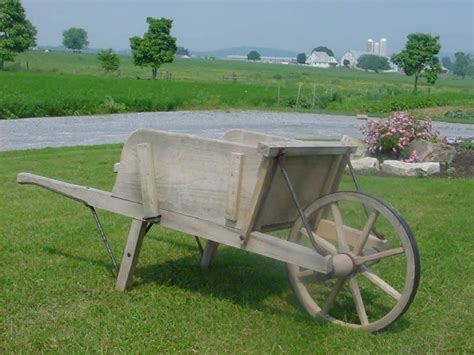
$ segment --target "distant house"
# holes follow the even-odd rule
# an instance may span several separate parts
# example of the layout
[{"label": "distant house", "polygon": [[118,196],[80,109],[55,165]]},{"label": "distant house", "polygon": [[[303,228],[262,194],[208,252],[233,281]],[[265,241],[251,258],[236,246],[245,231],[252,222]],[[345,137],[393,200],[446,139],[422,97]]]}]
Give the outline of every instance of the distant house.
[{"label": "distant house", "polygon": [[314,51],[314,52],[307,56],[306,63],[308,65],[316,67],[325,68],[333,67],[337,66],[337,61],[334,57],[330,56],[325,52],[318,52]]},{"label": "distant house", "polygon": [[345,60],[349,61],[349,65],[348,66],[353,68],[357,66],[357,64],[359,57],[366,54],[373,55],[375,54],[373,53],[364,51],[354,50],[350,50],[346,52],[345,52],[343,56],[341,57],[340,64],[342,66],[344,66],[344,62]]}]

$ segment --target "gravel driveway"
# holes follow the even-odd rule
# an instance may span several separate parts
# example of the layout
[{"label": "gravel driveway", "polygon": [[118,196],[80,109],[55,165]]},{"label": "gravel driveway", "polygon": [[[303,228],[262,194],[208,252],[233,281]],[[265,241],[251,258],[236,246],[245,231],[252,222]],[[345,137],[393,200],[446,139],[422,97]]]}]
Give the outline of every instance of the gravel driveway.
[{"label": "gravel driveway", "polygon": [[[132,113],[95,116],[52,117],[9,120],[0,120],[0,151],[31,149],[49,147],[122,143],[136,128],[152,128],[177,132],[187,133],[216,138],[228,130],[238,128],[297,138],[339,138],[345,134],[357,137],[361,136],[359,127],[365,122],[350,116],[298,113],[243,111],[224,112],[220,111],[181,111],[175,112]],[[434,127],[447,137],[474,136],[474,125],[435,122]]]}]

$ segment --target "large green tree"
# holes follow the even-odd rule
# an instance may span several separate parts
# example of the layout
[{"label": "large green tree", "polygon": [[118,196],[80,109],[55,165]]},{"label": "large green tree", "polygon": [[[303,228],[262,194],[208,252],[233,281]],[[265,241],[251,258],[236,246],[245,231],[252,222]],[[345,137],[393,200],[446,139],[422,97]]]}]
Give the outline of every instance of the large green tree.
[{"label": "large green tree", "polygon": [[132,52],[135,65],[152,67],[152,79],[156,80],[158,68],[163,64],[173,62],[175,53],[177,52],[176,39],[170,33],[173,21],[170,19],[163,18],[157,19],[148,17],[146,21],[148,24],[148,29],[143,38],[136,36],[130,38]]},{"label": "large green tree", "polygon": [[77,28],[73,27],[68,29],[63,32],[63,43],[64,47],[71,49],[75,52],[84,49],[89,45],[87,32],[82,28]]},{"label": "large green tree", "polygon": [[305,64],[307,58],[305,53],[299,53],[297,56],[297,63],[301,64]]},{"label": "large green tree", "polygon": [[427,82],[431,84],[435,83],[441,70],[441,67],[438,56],[441,46],[439,42],[439,36],[435,36],[425,33],[412,33],[408,35],[408,39],[405,48],[400,53],[392,55],[392,61],[396,64],[409,76],[415,76],[414,87],[414,91],[416,91],[419,78],[422,77],[426,78]]},{"label": "large green tree", "polygon": [[5,61],[13,61],[16,54],[26,51],[27,49],[36,45],[36,36],[37,32],[35,28],[32,24],[26,17],[24,9],[19,0],[0,0],[0,70],[3,70]]},{"label": "large green tree", "polygon": [[315,48],[314,47],[313,52],[324,52],[328,54],[330,56],[334,57],[334,54],[332,50],[325,46],[319,46]]},{"label": "large green tree", "polygon": [[461,76],[463,80],[464,79],[468,72],[469,68],[472,64],[472,59],[470,55],[463,52],[459,52],[455,53],[455,62],[453,68],[453,73],[456,75]]},{"label": "large green tree", "polygon": [[369,54],[363,54],[365,55],[361,55],[358,59],[357,66],[362,69],[375,71],[377,73],[384,70],[389,70],[390,66],[387,58],[382,56]]},{"label": "large green tree", "polygon": [[251,50],[247,55],[247,59],[250,60],[256,61],[261,59],[261,56],[259,52],[255,50]]}]

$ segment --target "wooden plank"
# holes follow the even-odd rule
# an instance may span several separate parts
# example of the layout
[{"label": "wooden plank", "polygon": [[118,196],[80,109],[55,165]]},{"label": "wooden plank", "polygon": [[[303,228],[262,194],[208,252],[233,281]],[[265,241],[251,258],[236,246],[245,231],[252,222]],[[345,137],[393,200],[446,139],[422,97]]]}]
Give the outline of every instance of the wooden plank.
[{"label": "wooden plank", "polygon": [[[258,170],[262,157],[254,147],[238,143],[159,131],[142,129],[135,132],[129,137],[123,149],[120,161],[120,169],[113,189],[112,194],[123,199],[141,203],[142,199],[140,176],[137,165],[137,155],[136,144],[149,143],[152,147],[159,206],[160,210],[164,209],[208,220],[224,225],[229,222],[225,217],[228,192],[228,176],[231,162],[229,158],[233,152],[244,155],[238,209],[238,216],[244,216],[250,205],[252,194],[257,178]],[[241,217],[237,223],[239,227],[245,222]]]},{"label": "wooden plank", "polygon": [[244,247],[247,244],[251,234],[254,230],[255,224],[261,211],[261,207],[264,202],[276,170],[277,163],[275,159],[267,158],[262,160],[259,170],[259,175],[252,197],[252,201],[247,216],[246,222],[242,231],[242,243]]},{"label": "wooden plank", "polygon": [[156,187],[155,170],[154,166],[153,153],[151,149],[151,145],[148,143],[137,144],[137,160],[138,170],[140,178],[143,209],[144,211],[144,218],[151,218],[159,216],[159,208],[157,191]]},{"label": "wooden plank", "polygon": [[[335,225],[333,221],[325,219],[322,219],[320,222],[316,231],[316,234],[327,240],[337,241],[337,234]],[[362,233],[361,231],[351,227],[344,225],[344,234],[347,242],[350,246],[355,247],[360,242]],[[382,240],[371,234],[370,234],[366,243],[364,247],[371,247],[381,251],[388,248],[388,240]]]},{"label": "wooden plank", "polygon": [[218,250],[219,243],[215,242],[211,240],[208,240],[204,249],[200,264],[202,269],[207,269],[214,261],[217,254],[217,248]]},{"label": "wooden plank", "polygon": [[238,208],[240,193],[240,189],[242,177],[243,165],[243,155],[239,153],[231,153],[231,162],[228,180],[227,202],[225,214],[225,218],[232,221],[237,221],[238,215]]},{"label": "wooden plank", "polygon": [[147,225],[144,221],[133,219],[132,222],[122,260],[118,276],[116,282],[116,290],[123,291],[126,289],[131,287],[133,282],[133,276],[140,252]]},{"label": "wooden plank", "polygon": [[342,155],[354,153],[357,148],[354,146],[346,145],[340,142],[319,142],[297,141],[281,141],[279,142],[272,142],[260,143],[257,149],[264,157],[276,157],[282,149],[286,157],[287,156],[294,156],[317,155]]},{"label": "wooden plank", "polygon": [[329,273],[332,269],[331,256],[322,256],[313,249],[259,232],[252,232],[251,238],[246,246],[242,245],[239,231],[237,230],[196,218],[179,214],[161,209],[161,226],[186,233],[192,236],[197,236],[236,248],[241,249],[278,260],[323,273]]},{"label": "wooden plank", "polygon": [[17,182],[20,184],[31,184],[39,186],[95,208],[102,209],[136,219],[143,219],[143,207],[141,203],[133,202],[114,197],[108,192],[84,186],[72,184],[28,173],[21,173],[17,175]]}]

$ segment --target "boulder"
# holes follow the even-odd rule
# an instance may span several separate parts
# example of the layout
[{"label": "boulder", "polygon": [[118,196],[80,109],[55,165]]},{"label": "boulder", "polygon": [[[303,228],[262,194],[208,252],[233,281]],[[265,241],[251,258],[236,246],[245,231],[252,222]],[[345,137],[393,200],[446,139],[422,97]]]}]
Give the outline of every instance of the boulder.
[{"label": "boulder", "polygon": [[454,158],[456,152],[455,148],[447,144],[441,143],[434,143],[424,140],[414,140],[407,145],[406,148],[411,153],[415,151],[420,162],[441,162],[450,164]]},{"label": "boulder", "polygon": [[367,154],[368,146],[363,140],[346,135],[343,135],[341,142],[345,144],[350,145],[357,146],[357,149],[355,153],[350,156],[352,157],[363,157]]},{"label": "boulder", "polygon": [[351,158],[351,163],[353,167],[354,171],[355,171],[362,174],[374,174],[380,171],[380,167],[379,162],[376,158],[369,157],[365,157],[363,158],[354,159],[352,160]]},{"label": "boulder", "polygon": [[386,173],[391,175],[404,176],[418,176],[431,175],[440,172],[440,163],[438,162],[412,163],[408,163],[396,160],[385,160],[382,165],[382,171]]}]

